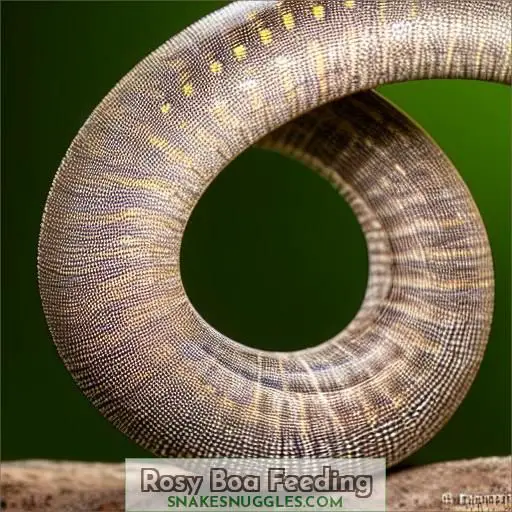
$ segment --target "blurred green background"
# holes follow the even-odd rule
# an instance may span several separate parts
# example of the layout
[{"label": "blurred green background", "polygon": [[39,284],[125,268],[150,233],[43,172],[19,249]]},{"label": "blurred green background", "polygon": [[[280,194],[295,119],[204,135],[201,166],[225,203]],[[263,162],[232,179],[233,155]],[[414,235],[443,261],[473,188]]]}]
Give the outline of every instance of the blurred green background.
[{"label": "blurred green background", "polygon": [[[52,344],[41,309],[36,280],[36,251],[40,219],[50,182],[67,147],[91,110],[123,75],[144,56],[176,32],[225,2],[2,2],[2,264],[3,268],[2,337],[2,458],[37,458],[111,460],[148,455],[111,426],[82,396],[61,363]],[[367,275],[366,250],[362,234],[350,209],[322,179],[303,167],[280,156],[252,149],[235,161],[207,191],[189,224],[182,253],[185,286],[196,307],[215,327],[238,340],[259,347],[285,350],[313,345],[341,330],[356,312],[364,293]],[[510,453],[511,418],[510,273],[510,172],[511,100],[509,87],[486,83],[431,81],[387,86],[381,91],[425,127],[450,156],[473,193],[486,224],[494,253],[496,274],[496,306],[492,334],[481,370],[468,396],[448,425],[426,446],[404,463],[421,464],[433,461]]]}]

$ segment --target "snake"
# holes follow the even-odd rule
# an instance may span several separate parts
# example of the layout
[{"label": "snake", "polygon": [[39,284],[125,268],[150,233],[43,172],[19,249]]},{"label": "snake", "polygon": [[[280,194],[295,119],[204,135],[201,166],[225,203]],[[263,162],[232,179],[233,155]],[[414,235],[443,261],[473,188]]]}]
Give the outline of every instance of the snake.
[{"label": "snake", "polygon": [[[383,84],[434,78],[470,79],[509,84],[511,80],[511,2],[507,0],[275,0],[233,2],[207,15],[168,40],[129,71],[96,107],[71,143],[53,180],[43,213],[38,248],[38,279],[43,308],[58,354],[83,393],[113,425],[142,447],[162,457],[385,457],[387,467],[398,463],[432,438],[456,411],[476,376],[485,351],[493,316],[494,282],[492,255],[483,221],[467,187],[447,156],[422,128],[373,89]],[[368,283],[359,311],[343,331],[315,346],[286,352],[256,349],[224,335],[206,321],[189,300],[180,274],[180,247],[189,217],[208,186],[233,159],[254,144],[301,161],[325,178],[350,205],[361,226],[368,249]]]}]

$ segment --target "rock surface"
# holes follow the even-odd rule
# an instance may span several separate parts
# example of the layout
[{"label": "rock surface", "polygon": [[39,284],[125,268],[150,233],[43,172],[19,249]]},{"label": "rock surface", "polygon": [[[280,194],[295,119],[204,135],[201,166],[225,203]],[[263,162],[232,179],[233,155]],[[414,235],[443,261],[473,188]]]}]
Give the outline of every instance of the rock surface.
[{"label": "rock surface", "polygon": [[[394,473],[387,477],[386,496],[387,506],[389,511],[476,511],[480,512],[491,511],[512,511],[512,456],[482,458],[445,462],[411,468]],[[468,503],[472,497],[476,501],[481,495],[499,495],[499,500],[506,499],[508,504],[497,504],[481,505]],[[465,494],[466,498],[461,498],[460,494]]]},{"label": "rock surface", "polygon": [[[2,463],[0,509],[11,512],[25,511],[56,512],[82,512],[104,511],[115,512],[124,510],[124,464],[41,461],[12,461]],[[492,457],[469,460],[453,461],[406,469],[389,475],[387,481],[387,510],[392,511],[474,511],[512,510],[512,457]],[[508,496],[508,504],[471,506],[459,502],[459,493],[470,495],[493,495]]]}]

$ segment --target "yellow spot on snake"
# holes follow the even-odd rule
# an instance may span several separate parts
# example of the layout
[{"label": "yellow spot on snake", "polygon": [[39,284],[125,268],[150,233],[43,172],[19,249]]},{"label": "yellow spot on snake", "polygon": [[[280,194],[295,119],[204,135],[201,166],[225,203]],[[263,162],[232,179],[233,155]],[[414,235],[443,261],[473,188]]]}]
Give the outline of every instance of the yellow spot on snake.
[{"label": "yellow spot on snake", "polygon": [[457,218],[453,218],[451,219],[440,220],[440,225],[444,228],[449,228],[458,227],[466,223],[464,219]]},{"label": "yellow spot on snake", "polygon": [[222,70],[222,63],[218,61],[215,61],[210,64],[210,69],[212,73],[220,73]]},{"label": "yellow spot on snake", "polygon": [[266,28],[265,29],[261,29],[259,32],[259,35],[262,43],[266,45],[266,44],[270,44],[272,41],[272,34],[270,30]]},{"label": "yellow spot on snake", "polygon": [[193,163],[192,159],[180,148],[172,147],[169,142],[169,141],[162,137],[156,136],[151,136],[149,139],[150,144],[160,150],[164,152],[170,161],[174,161],[187,167],[187,168],[191,168]]},{"label": "yellow spot on snake", "polygon": [[355,5],[355,0],[345,0],[344,5],[348,8],[353,8]]},{"label": "yellow spot on snake", "polygon": [[240,61],[244,60],[247,55],[247,51],[245,46],[243,45],[239,45],[233,48],[233,53],[236,59],[236,60]]},{"label": "yellow spot on snake", "polygon": [[283,22],[284,25],[287,30],[290,30],[294,28],[295,24],[294,18],[292,13],[285,13],[287,14],[283,14],[282,18]]},{"label": "yellow spot on snake", "polygon": [[317,41],[314,41],[311,46],[311,52],[314,57],[316,75],[317,77],[319,88],[320,98],[327,98],[327,85],[326,76],[325,61],[324,56]]},{"label": "yellow spot on snake", "polygon": [[161,106],[161,112],[165,114],[167,114],[170,110],[171,107],[169,103],[166,103]]},{"label": "yellow spot on snake", "polygon": [[418,14],[418,0],[414,0],[412,5],[411,8],[411,18],[416,18]]},{"label": "yellow spot on snake", "polygon": [[191,83],[189,82],[188,82],[184,84],[182,90],[184,95],[188,97],[192,95],[193,93],[193,87]]},{"label": "yellow spot on snake", "polygon": [[386,5],[385,0],[378,0],[378,5],[379,19],[381,23],[385,23],[386,21]]},{"label": "yellow spot on snake", "polygon": [[160,149],[166,147],[167,143],[168,142],[164,139],[160,137],[156,136],[152,136],[149,140],[150,144]]},{"label": "yellow spot on snake", "polygon": [[215,116],[221,116],[225,114],[225,107],[222,105],[215,105],[212,110]]},{"label": "yellow spot on snake", "polygon": [[319,20],[323,19],[325,16],[325,10],[323,5],[316,5],[312,7],[312,12],[314,17]]}]

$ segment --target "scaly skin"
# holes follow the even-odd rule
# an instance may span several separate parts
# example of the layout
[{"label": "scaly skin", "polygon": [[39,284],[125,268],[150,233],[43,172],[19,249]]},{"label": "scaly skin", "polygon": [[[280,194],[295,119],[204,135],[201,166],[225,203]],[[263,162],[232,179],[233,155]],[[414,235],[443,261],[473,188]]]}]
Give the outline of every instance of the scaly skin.
[{"label": "scaly skin", "polygon": [[[466,187],[442,152],[416,125],[374,93],[363,92],[385,83],[435,77],[479,79],[507,83],[511,80],[510,0],[303,0],[275,2],[237,2],[208,16],[168,41],[133,69],[98,106],[70,146],[54,181],[44,213],[39,248],[39,278],[44,310],[59,353],[80,387],[105,416],[135,441],[159,455],[232,456],[381,456],[393,465],[428,441],[451,416],[473,381],[485,349],[492,315],[493,293],[492,261],[484,226]],[[266,135],[260,143],[304,160],[326,177],[351,203],[367,237],[370,263],[368,290],[360,312],[343,332],[315,348],[288,353],[268,352],[245,347],[214,330],[195,310],[184,292],[179,265],[180,245],[187,220],[206,187],[235,156]]]}]

